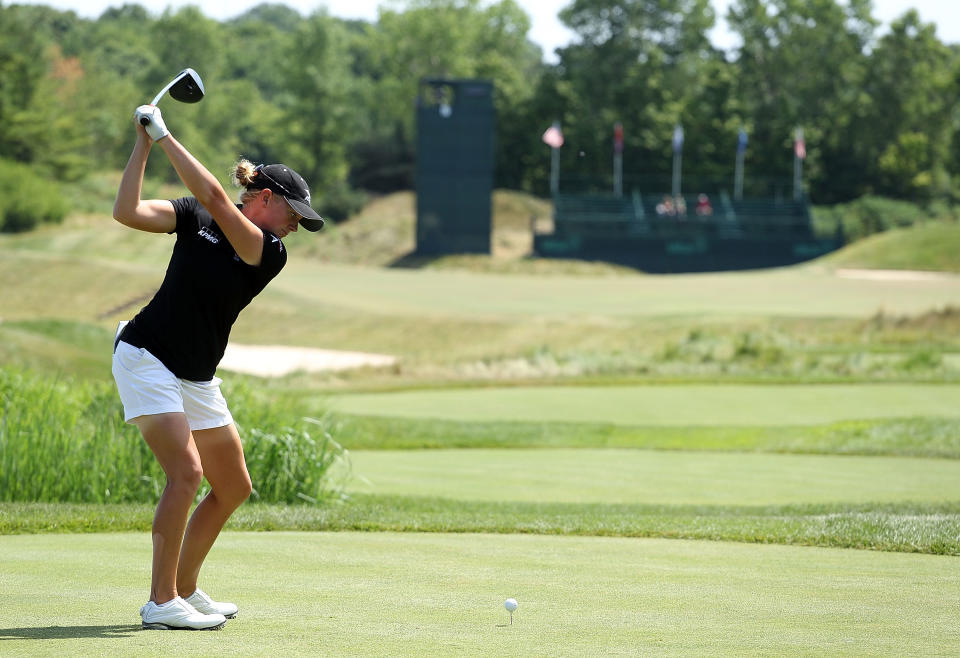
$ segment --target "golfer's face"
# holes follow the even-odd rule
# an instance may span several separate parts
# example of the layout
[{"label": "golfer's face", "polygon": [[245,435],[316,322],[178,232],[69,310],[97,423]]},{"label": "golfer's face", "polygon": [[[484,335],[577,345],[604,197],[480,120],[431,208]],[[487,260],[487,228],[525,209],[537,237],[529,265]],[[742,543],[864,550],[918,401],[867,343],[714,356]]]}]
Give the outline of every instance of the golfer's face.
[{"label": "golfer's face", "polygon": [[268,204],[269,211],[265,228],[279,237],[282,238],[291,232],[296,232],[299,226],[300,216],[287,202],[284,197],[279,194],[273,193]]}]

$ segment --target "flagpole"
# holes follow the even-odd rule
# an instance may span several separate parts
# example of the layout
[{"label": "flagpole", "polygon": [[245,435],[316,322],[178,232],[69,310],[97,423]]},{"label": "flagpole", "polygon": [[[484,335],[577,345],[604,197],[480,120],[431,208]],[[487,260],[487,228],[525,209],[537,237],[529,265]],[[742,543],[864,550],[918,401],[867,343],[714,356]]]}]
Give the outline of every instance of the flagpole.
[{"label": "flagpole", "polygon": [[[802,163],[803,159],[801,155],[805,155],[805,147],[802,127],[795,130],[794,156],[794,200],[799,201],[802,196]],[[803,148],[803,153],[800,152]]]},{"label": "flagpole", "polygon": [[622,162],[623,140],[623,129],[622,124],[618,122],[614,127],[614,171],[613,188],[614,196],[618,197],[622,196]]},{"label": "flagpole", "polygon": [[555,147],[551,147],[551,180],[550,187],[552,196],[556,196],[558,192],[559,182],[559,148]]},{"label": "flagpole", "polygon": [[673,162],[673,170],[672,195],[675,199],[679,198],[681,191],[681,173],[682,161],[683,131],[681,124],[677,124],[674,131],[673,142],[674,153]]},{"label": "flagpole", "polygon": [[744,151],[738,151],[736,157],[735,184],[735,193],[734,195],[736,200],[742,200],[743,194],[743,185]]},{"label": "flagpole", "polygon": [[542,136],[542,141],[551,147],[551,163],[550,186],[551,195],[555,197],[559,189],[559,149],[563,144],[563,138],[560,121],[554,121],[552,125],[546,130]]},{"label": "flagpole", "polygon": [[745,130],[741,129],[738,136],[738,141],[735,168],[734,195],[735,200],[742,200],[743,193],[744,171],[744,166],[745,152],[748,138]]}]

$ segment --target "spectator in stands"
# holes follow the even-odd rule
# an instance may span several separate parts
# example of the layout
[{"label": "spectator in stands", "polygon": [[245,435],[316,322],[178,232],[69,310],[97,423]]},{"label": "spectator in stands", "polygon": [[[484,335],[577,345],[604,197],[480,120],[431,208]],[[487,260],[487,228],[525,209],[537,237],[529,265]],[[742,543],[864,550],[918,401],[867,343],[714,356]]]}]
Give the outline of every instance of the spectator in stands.
[{"label": "spectator in stands", "polygon": [[703,193],[698,195],[698,199],[695,211],[697,215],[703,217],[713,215],[713,210],[710,201],[707,195]]},{"label": "spectator in stands", "polygon": [[682,196],[677,196],[675,200],[675,208],[676,214],[678,218],[686,218],[687,213],[687,209],[684,197]]},{"label": "spectator in stands", "polygon": [[668,196],[664,196],[663,200],[656,207],[656,212],[659,217],[672,216],[676,216],[676,210],[672,199]]}]

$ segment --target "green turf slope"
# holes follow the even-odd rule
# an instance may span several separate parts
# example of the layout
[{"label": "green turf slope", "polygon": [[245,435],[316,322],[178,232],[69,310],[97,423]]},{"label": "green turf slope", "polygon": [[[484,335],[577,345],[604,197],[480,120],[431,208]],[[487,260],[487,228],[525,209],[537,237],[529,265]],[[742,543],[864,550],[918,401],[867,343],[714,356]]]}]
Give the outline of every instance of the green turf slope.
[{"label": "green turf slope", "polygon": [[823,258],[821,262],[837,267],[876,269],[893,269],[960,272],[960,224],[949,222],[929,222],[908,228],[892,230],[867,237]]}]

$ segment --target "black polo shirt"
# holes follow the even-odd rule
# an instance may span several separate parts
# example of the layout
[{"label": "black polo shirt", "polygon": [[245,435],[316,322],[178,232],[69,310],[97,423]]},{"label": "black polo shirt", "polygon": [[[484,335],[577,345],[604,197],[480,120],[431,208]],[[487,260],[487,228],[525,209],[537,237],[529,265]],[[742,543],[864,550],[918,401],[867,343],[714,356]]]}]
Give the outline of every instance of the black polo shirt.
[{"label": "black polo shirt", "polygon": [[285,265],[287,256],[281,239],[265,230],[261,263],[257,266],[248,265],[240,259],[213,218],[194,197],[172,200],[176,215],[176,243],[162,284],[152,299],[122,331],[121,340],[151,352],[177,377],[193,381],[211,381],[224,353],[232,326],[241,311]]}]

